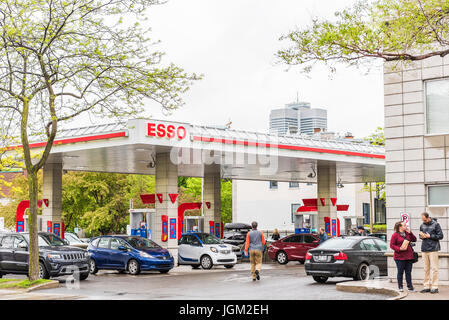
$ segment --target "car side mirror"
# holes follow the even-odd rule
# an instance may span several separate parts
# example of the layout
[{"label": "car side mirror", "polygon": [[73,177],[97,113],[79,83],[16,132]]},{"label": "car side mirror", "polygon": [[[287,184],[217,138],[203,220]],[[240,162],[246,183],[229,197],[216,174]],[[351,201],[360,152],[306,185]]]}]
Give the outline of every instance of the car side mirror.
[{"label": "car side mirror", "polygon": [[123,251],[127,251],[127,248],[124,246],[118,246],[118,250]]},{"label": "car side mirror", "polygon": [[18,248],[22,249],[26,251],[28,250],[28,245],[25,243],[20,243],[18,246]]}]

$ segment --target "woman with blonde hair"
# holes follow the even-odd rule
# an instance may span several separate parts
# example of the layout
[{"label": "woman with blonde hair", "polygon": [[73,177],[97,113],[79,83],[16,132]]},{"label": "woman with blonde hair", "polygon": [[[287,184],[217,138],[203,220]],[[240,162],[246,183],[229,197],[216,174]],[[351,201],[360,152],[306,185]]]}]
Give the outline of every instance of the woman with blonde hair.
[{"label": "woman with blonde hair", "polygon": [[272,235],[272,239],[277,241],[278,240],[280,239],[280,235],[278,230],[279,229],[275,228]]}]

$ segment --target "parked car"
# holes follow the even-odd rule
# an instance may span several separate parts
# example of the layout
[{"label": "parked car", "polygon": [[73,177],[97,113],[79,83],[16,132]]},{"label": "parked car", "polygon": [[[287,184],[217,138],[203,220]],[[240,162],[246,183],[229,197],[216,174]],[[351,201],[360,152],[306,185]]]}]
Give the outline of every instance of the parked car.
[{"label": "parked car", "polygon": [[80,248],[87,249],[89,244],[83,241],[74,233],[72,233],[66,232],[64,235],[64,240],[65,240],[72,246],[78,247]]},{"label": "parked car", "polygon": [[[54,234],[45,232],[38,232],[39,259],[39,277],[42,279],[48,279],[51,277],[55,277],[72,274],[81,280],[87,279],[89,274],[89,259],[87,251],[80,248],[70,246],[62,239]],[[29,258],[29,233],[8,233],[0,235],[0,278],[6,274],[28,274]]]},{"label": "parked car", "polygon": [[304,263],[306,259],[306,254],[309,249],[312,249],[318,246],[320,241],[318,236],[314,234],[294,234],[281,238],[281,239],[271,243],[268,248],[268,254],[271,259],[276,261],[280,264],[286,264],[290,261],[298,261]]},{"label": "parked car", "polygon": [[370,235],[370,236],[379,238],[384,241],[386,242],[387,240],[387,234],[385,233],[373,233],[371,234]]},{"label": "parked car", "polygon": [[247,234],[252,228],[250,225],[242,223],[226,223],[224,227],[223,239],[222,240],[224,243],[233,245],[241,247],[240,246],[245,243]]},{"label": "parked car", "polygon": [[148,271],[153,270],[163,273],[168,273],[174,266],[174,261],[173,257],[169,251],[161,247],[151,240],[138,236],[115,235],[113,236],[102,236],[93,238],[88,247],[88,251],[90,255],[90,273],[95,274],[101,269],[108,269],[117,270],[121,273],[128,271],[131,275],[137,275],[144,270]]},{"label": "parked car", "polygon": [[190,265],[194,268],[199,268],[200,266],[204,269],[210,269],[215,265],[223,265],[227,268],[232,268],[237,262],[237,257],[231,245],[225,244],[218,238],[213,235],[206,233],[188,233],[182,235],[178,243],[178,263],[181,265]]},{"label": "parked car", "polygon": [[377,237],[353,236],[345,236],[330,239],[325,242],[316,248],[308,251],[306,259],[305,268],[306,274],[312,276],[314,280],[320,283],[326,282],[329,277],[350,277],[356,280],[363,280],[368,278],[376,270],[371,266],[377,266],[380,275],[387,275],[387,258],[385,255],[387,248],[387,243]]}]

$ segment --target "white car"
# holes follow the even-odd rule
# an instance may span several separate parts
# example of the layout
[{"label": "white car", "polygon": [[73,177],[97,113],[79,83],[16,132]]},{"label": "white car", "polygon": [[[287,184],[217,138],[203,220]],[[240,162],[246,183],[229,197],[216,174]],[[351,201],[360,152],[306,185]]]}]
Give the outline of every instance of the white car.
[{"label": "white car", "polygon": [[213,235],[205,233],[190,233],[182,235],[179,241],[178,254],[178,265],[190,265],[194,268],[202,267],[204,269],[210,269],[215,265],[223,265],[227,268],[232,268],[237,262],[237,257],[233,249],[232,245],[225,244],[218,238]]}]

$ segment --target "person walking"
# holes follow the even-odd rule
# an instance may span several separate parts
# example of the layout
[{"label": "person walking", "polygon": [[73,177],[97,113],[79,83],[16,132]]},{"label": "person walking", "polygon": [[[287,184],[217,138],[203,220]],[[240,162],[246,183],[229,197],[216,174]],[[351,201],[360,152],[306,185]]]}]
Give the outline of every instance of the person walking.
[{"label": "person walking", "polygon": [[424,288],[420,293],[427,293],[429,292],[433,294],[438,293],[438,265],[439,261],[438,252],[440,249],[440,242],[443,238],[443,233],[440,225],[436,219],[431,218],[427,212],[421,213],[421,218],[423,222],[420,227],[420,231],[419,235],[422,240],[421,250],[424,266],[424,279],[423,284]]},{"label": "person walking", "polygon": [[272,240],[276,241],[280,239],[280,235],[278,230],[279,229],[275,228],[272,235]]},{"label": "person walking", "polygon": [[260,272],[262,264],[262,257],[264,249],[265,243],[265,239],[264,235],[261,231],[257,230],[258,223],[255,221],[251,222],[252,230],[247,233],[246,241],[245,246],[245,255],[248,256],[248,249],[249,253],[251,268],[251,273],[253,281],[260,280]]},{"label": "person walking", "polygon": [[323,227],[320,227],[318,232],[320,240],[320,244],[326,242],[324,241],[328,240],[328,236]]},{"label": "person walking", "polygon": [[359,226],[358,225],[357,230],[356,236],[366,236],[366,232],[364,227],[363,226]]},{"label": "person walking", "polygon": [[393,234],[390,240],[390,247],[394,252],[394,260],[396,264],[397,268],[397,274],[398,288],[401,293],[403,290],[403,276],[405,271],[406,284],[409,292],[415,292],[412,282],[412,269],[414,257],[414,252],[411,244],[417,241],[416,237],[409,229],[404,222],[400,221],[394,225],[394,229],[395,233]]}]

